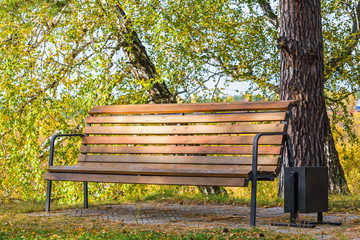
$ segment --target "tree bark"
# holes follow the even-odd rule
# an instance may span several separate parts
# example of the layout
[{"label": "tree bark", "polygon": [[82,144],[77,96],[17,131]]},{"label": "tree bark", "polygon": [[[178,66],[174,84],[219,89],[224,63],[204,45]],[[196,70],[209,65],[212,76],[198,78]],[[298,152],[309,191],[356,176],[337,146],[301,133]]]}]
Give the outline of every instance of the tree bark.
[{"label": "tree bark", "polygon": [[[350,193],[347,183],[343,169],[340,163],[339,156],[337,151],[335,147],[335,143],[332,134],[329,119],[325,109],[324,116],[324,144],[325,162],[329,169],[329,191],[334,194],[345,193]],[[356,34],[360,31],[358,24],[360,17],[360,1],[356,7],[356,11],[353,15],[357,16],[354,20],[352,34],[349,38],[349,44],[345,46],[340,57],[345,58],[350,55],[357,43],[360,35]],[[273,25],[277,28],[278,26],[278,18],[267,1],[261,0],[257,0],[265,15]],[[328,76],[330,74],[330,70],[335,69],[340,69],[344,61],[338,57],[334,57],[326,64],[326,68],[325,76]],[[279,185],[280,194],[282,190],[282,178],[280,178]],[[327,78],[323,80],[326,82]],[[291,15],[291,12],[287,13]],[[281,47],[280,42],[279,45]]]},{"label": "tree bark", "polygon": [[323,46],[321,20],[321,9],[320,0],[310,1],[300,0],[281,0],[280,17],[280,32],[278,42],[281,54],[280,85],[280,98],[284,100],[298,100],[298,105],[293,109],[291,120],[289,124],[289,132],[293,145],[293,152],[296,166],[326,166],[326,161],[324,147],[325,126],[324,121],[326,110],[325,105],[323,80],[324,74]]},{"label": "tree bark", "polygon": [[157,74],[155,66],[149,57],[145,48],[141,42],[137,34],[133,29],[131,25],[131,21],[127,19],[124,11],[119,5],[115,5],[115,9],[119,20],[120,28],[120,32],[118,36],[123,51],[129,60],[129,69],[131,73],[136,79],[149,81],[152,83],[152,87],[148,91],[148,97],[150,102],[155,103],[176,103],[175,95],[173,96],[164,82],[160,82],[156,81]]}]

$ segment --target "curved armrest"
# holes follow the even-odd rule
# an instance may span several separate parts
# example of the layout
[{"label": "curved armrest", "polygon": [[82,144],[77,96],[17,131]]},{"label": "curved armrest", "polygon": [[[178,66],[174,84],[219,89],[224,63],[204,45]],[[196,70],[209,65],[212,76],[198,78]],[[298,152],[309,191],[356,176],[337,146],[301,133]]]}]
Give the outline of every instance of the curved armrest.
[{"label": "curved armrest", "polygon": [[255,179],[257,178],[257,174],[258,156],[258,145],[259,139],[263,136],[272,136],[281,135],[285,137],[286,145],[287,145],[289,161],[288,163],[290,167],[293,166],[294,162],[292,154],[291,144],[291,140],[289,134],[285,132],[278,132],[276,133],[260,133],[255,136],[253,142],[253,146],[252,165],[252,178]]},{"label": "curved armrest", "polygon": [[[279,132],[275,133],[260,133],[255,136],[253,141],[253,145],[252,166],[252,172],[250,178],[252,182],[251,191],[251,207],[250,224],[251,226],[255,226],[256,220],[256,198],[257,178],[257,174],[258,154],[258,145],[259,139],[263,136],[272,136],[281,135],[285,137],[286,142],[288,148],[289,160],[289,165],[292,166],[293,164],[293,159],[292,155],[291,146],[290,136],[285,132]],[[285,142],[282,142],[282,144],[285,144]]]},{"label": "curved armrest", "polygon": [[68,137],[77,136],[82,137],[85,135],[81,134],[58,134],[56,135],[55,135],[51,138],[50,142],[50,146],[49,163],[49,167],[53,165],[54,151],[55,146],[55,142],[56,138],[61,137]]}]

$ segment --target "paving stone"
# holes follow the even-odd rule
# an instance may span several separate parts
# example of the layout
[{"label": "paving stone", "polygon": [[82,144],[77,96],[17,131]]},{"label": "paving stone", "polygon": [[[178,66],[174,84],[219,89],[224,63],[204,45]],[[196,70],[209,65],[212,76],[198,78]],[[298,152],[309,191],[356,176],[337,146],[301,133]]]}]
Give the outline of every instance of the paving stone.
[{"label": "paving stone", "polygon": [[[107,220],[120,221],[124,223],[151,224],[177,224],[186,226],[207,227],[249,228],[250,208],[248,207],[228,205],[184,205],[164,203],[165,204],[153,204],[140,203],[136,204],[127,204],[91,207],[87,209],[78,209],[70,210],[34,213],[28,214],[34,216],[42,216],[46,217],[53,216],[69,216],[89,218],[95,218]],[[257,208],[257,225],[280,232],[287,233],[299,233],[299,229],[286,227],[278,227],[270,226],[271,222],[277,221],[286,222],[289,220],[289,214],[284,213],[283,208],[279,207],[271,208]],[[360,219],[360,215],[345,213],[338,213],[334,214],[324,213],[324,221],[334,221],[346,224]],[[334,228],[334,226],[322,225],[317,225],[315,229],[308,229],[300,231],[318,234],[327,229]],[[316,214],[300,214],[300,219],[312,220],[316,221]],[[320,236],[324,238],[327,236]]]}]

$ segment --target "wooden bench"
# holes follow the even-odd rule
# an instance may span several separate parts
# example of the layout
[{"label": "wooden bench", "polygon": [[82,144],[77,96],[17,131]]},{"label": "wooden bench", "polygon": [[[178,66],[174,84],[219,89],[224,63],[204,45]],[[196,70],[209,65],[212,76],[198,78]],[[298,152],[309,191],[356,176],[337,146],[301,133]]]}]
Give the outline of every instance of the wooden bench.
[{"label": "wooden bench", "polygon": [[[283,146],[287,146],[291,155],[290,139],[287,134],[287,125],[289,117],[289,108],[293,105],[293,101],[276,101],[270,102],[222,103],[170,104],[125,105],[111,106],[98,106],[91,109],[88,116],[85,120],[86,126],[82,134],[66,134],[54,136],[51,141],[48,172],[44,176],[48,181],[46,211],[50,211],[51,181],[79,181],[84,182],[84,208],[88,206],[88,182],[104,182],[145,184],[222,186],[239,187],[247,186],[249,181],[252,181],[251,211],[250,224],[255,227],[256,209],[256,183],[260,180],[274,180],[281,167]],[[82,136],[82,145],[80,149],[80,153],[76,166],[53,166],[55,138],[65,136]]]}]

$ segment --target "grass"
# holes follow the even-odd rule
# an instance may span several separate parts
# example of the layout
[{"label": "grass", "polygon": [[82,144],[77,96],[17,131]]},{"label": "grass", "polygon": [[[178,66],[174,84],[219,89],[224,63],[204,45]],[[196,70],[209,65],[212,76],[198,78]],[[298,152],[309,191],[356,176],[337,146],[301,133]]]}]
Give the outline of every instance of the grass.
[{"label": "grass", "polygon": [[[281,233],[270,230],[263,227],[246,229],[241,228],[233,229],[222,228],[189,227],[173,224],[150,225],[138,224],[126,224],[116,221],[89,218],[45,216],[32,216],[27,213],[43,212],[45,202],[15,200],[3,202],[0,201],[0,240],[5,239],[193,239],[300,239],[313,239],[312,235],[304,235],[305,230],[301,230],[297,234]],[[172,187],[148,186],[150,188],[144,190],[144,194],[128,194],[120,200],[102,199],[96,198],[90,194],[90,206],[95,208],[113,204],[143,202],[151,204],[155,203],[200,204],[213,204],[250,205],[250,192],[248,188],[226,188],[228,194],[206,196],[200,193],[194,188],[176,186]],[[360,213],[360,195],[338,195],[329,197],[330,213]],[[274,183],[260,183],[258,197],[258,205],[264,207],[282,206],[283,200],[277,196]],[[351,239],[355,236],[360,235],[360,220],[358,219],[340,228],[329,228],[324,234],[336,239]],[[52,210],[63,210],[83,207],[80,199],[76,204],[68,205],[63,203],[64,199],[58,198],[52,205]]]},{"label": "grass", "polygon": [[215,229],[211,230],[205,229],[177,228],[171,227],[166,229],[161,229],[150,226],[142,226],[131,224],[125,225],[108,221],[96,220],[89,220],[84,223],[83,219],[75,218],[70,219],[66,217],[60,219],[48,218],[46,223],[35,218],[26,218],[23,216],[17,216],[17,220],[6,223],[0,233],[0,239],[77,239],[256,239],[260,237],[264,239],[286,239],[287,237],[267,231],[256,229],[246,230],[248,229]]},{"label": "grass", "polygon": [[[160,202],[184,204],[225,204],[246,206],[250,206],[251,196],[250,187],[244,188],[225,188],[228,194],[216,195],[205,195],[201,193],[194,187],[189,187],[149,185],[141,186],[150,188],[143,194],[137,194],[135,195],[129,194],[115,201],[107,199],[102,199],[99,201],[108,204],[143,202]],[[261,207],[279,207],[283,206],[283,198],[277,196],[277,181],[272,182],[259,182],[257,197],[257,205]],[[334,212],[360,212],[360,194],[347,195],[329,195],[329,211]]]},{"label": "grass", "polygon": [[356,213],[360,213],[360,194],[352,195],[336,195],[330,196],[329,201],[329,206],[331,211],[334,212],[339,212]]},{"label": "grass", "polygon": [[[225,188],[227,194],[217,195],[205,195],[199,192],[198,187],[178,186],[143,185],[135,185],[130,189],[136,193],[134,194],[130,191],[120,199],[121,202],[139,202],[156,201],[161,202],[161,201],[181,203],[217,203],[228,204],[249,205],[251,193],[250,192],[250,187],[229,188]],[[258,186],[257,202],[259,206],[281,206],[283,201],[282,198],[277,197],[277,181],[272,182],[259,182]],[[141,191],[137,189],[142,189]]]},{"label": "grass", "polygon": [[[251,193],[250,187],[229,188],[225,188],[227,194],[219,195],[213,195],[207,196],[199,192],[198,187],[178,186],[144,185],[128,184],[109,184],[103,185],[96,183],[89,184],[89,199],[94,202],[115,203],[138,202],[149,202],[153,201],[160,202],[170,202],[186,204],[190,203],[203,204],[219,203],[224,204],[249,205]],[[262,207],[283,206],[283,199],[277,196],[277,188],[278,184],[276,180],[272,182],[258,182],[257,199],[257,205]],[[78,183],[73,183],[78,185],[70,186],[63,186],[64,182],[55,183],[54,190],[62,190],[58,192],[54,192],[54,198],[60,203],[73,202],[81,204],[82,200],[82,186]],[[360,205],[360,194],[343,196],[330,196],[330,204],[332,211],[359,211]],[[74,190],[66,191],[73,188]],[[112,196],[111,200],[108,196]]]},{"label": "grass", "polygon": [[[51,216],[32,216],[27,213],[34,212],[42,212],[44,209],[44,202],[38,202],[13,200],[0,203],[0,240],[5,239],[193,239],[293,239],[316,239],[309,235],[305,235],[303,230],[296,234],[281,233],[262,228],[249,228],[251,229],[238,228],[234,229],[220,228],[215,229],[202,227],[189,227],[173,224],[150,225],[138,224],[125,224],[118,221],[63,216],[61,217]],[[211,204],[215,203],[248,205],[250,202],[245,199],[241,202],[235,202],[239,199],[233,199],[227,196],[205,196],[197,193],[187,197],[172,194],[168,194],[164,193],[152,194],[136,198],[136,202],[169,202],[181,204]],[[360,196],[357,195],[353,196],[348,195],[346,196],[330,196],[330,207],[332,212],[360,212]],[[340,229],[330,228],[326,234],[332,236],[336,239],[351,239],[352,234],[355,236],[360,233],[359,220],[355,220],[352,226],[345,226]],[[63,210],[81,206],[80,204],[72,205],[57,204],[56,202],[52,205],[54,209]],[[99,203],[91,203],[92,207],[101,206],[105,204],[119,204],[119,202],[109,201]],[[262,203],[266,204],[273,203],[278,207],[278,200],[269,200]],[[131,202],[131,198],[126,198],[125,202]]]},{"label": "grass", "polygon": [[[254,228],[249,229],[239,228],[234,229],[222,228],[189,227],[172,224],[151,225],[137,224],[125,224],[118,221],[104,220],[92,218],[86,218],[62,216],[63,217],[35,216],[27,214],[30,212],[41,212],[44,208],[44,202],[38,202],[10,201],[5,203],[0,204],[0,240],[7,239],[187,239],[191,240],[198,239],[283,239],[313,239],[312,237],[302,234],[291,235],[279,233],[269,230]],[[64,209],[75,206],[62,206],[63,210]]]}]

